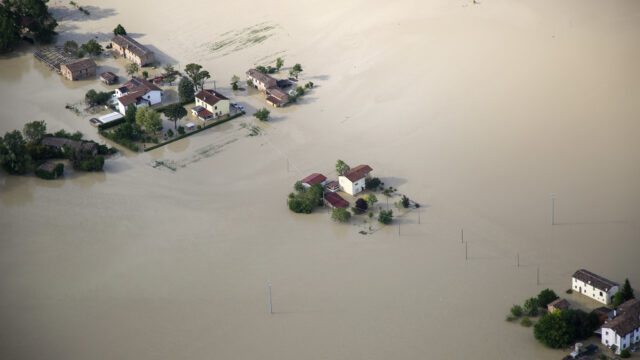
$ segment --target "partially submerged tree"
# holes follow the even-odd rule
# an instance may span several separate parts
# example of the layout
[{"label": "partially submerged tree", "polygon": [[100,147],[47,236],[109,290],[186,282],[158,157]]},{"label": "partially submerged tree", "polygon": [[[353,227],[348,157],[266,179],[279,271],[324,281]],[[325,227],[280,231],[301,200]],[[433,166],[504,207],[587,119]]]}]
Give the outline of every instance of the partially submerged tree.
[{"label": "partially submerged tree", "polygon": [[296,63],[290,71],[291,72],[289,72],[291,76],[295,76],[296,79],[298,79],[298,75],[303,71],[302,66],[298,63]]},{"label": "partially submerged tree", "polygon": [[124,27],[120,24],[118,24],[116,28],[114,28],[113,32],[115,36],[120,35],[127,35],[127,33]]},{"label": "partially submerged tree", "polygon": [[168,64],[164,66],[164,71],[162,74],[163,80],[169,83],[169,85],[173,85],[171,84],[176,80],[177,76],[180,73],[176,70],[175,70],[172,64]]},{"label": "partially submerged tree", "polygon": [[525,300],[523,308],[524,312],[529,316],[537,316],[538,314],[538,308],[539,306],[537,298],[533,297],[526,300]]},{"label": "partially submerged tree", "polygon": [[126,109],[124,119],[129,123],[134,123],[136,122],[136,118],[137,108],[134,104],[129,104]]},{"label": "partially submerged tree", "polygon": [[544,308],[545,307],[550,303],[555,300],[559,298],[558,297],[554,291],[550,289],[544,289],[538,294],[537,299],[537,305]]},{"label": "partially submerged tree", "polygon": [[378,200],[375,194],[369,194],[364,197],[365,199],[365,200],[369,206],[369,207],[373,207],[376,202],[378,202]]},{"label": "partially submerged tree", "polygon": [[63,46],[63,51],[67,53],[72,55],[77,56],[79,47],[77,43],[76,42],[72,40],[69,40],[65,42]]},{"label": "partially submerged tree", "polygon": [[355,203],[354,210],[353,208],[354,212],[355,212],[359,214],[364,213],[369,207],[369,206],[366,200],[362,198],[358,198]]},{"label": "partially submerged tree", "polygon": [[25,174],[27,170],[28,160],[26,148],[26,142],[19,130],[14,130],[6,133],[0,142],[0,164],[4,169],[6,171],[11,174]]},{"label": "partially submerged tree", "polygon": [[126,65],[125,70],[126,68],[126,71],[129,76],[133,76],[135,74],[139,71],[139,67],[138,64],[134,63],[129,63],[131,64]]},{"label": "partially submerged tree", "polygon": [[44,120],[39,121],[33,121],[25,124],[23,130],[24,135],[29,142],[34,143],[39,143],[46,134],[46,124]]},{"label": "partially submerged tree", "polygon": [[349,221],[351,216],[351,213],[343,207],[338,207],[340,208],[334,208],[331,216],[334,221],[345,223]]},{"label": "partially submerged tree", "polygon": [[31,35],[37,41],[43,43],[50,43],[56,34],[55,29],[58,25],[52,14],[49,12],[46,4],[47,0],[31,0],[27,1],[7,0],[3,0],[0,4],[0,52],[9,51],[13,49],[20,41],[22,37],[29,38]]},{"label": "partially submerged tree", "polygon": [[233,91],[234,90],[238,90],[238,83],[240,80],[240,79],[237,75],[233,75],[231,79],[231,83]]},{"label": "partially submerged tree", "polygon": [[205,81],[211,77],[208,71],[202,70],[202,66],[194,63],[190,63],[185,66],[185,72],[189,78],[190,78],[196,89],[203,89]]},{"label": "partially submerged tree", "polygon": [[388,224],[392,222],[393,214],[392,210],[383,210],[381,211],[380,211],[378,219],[379,222],[384,224]]},{"label": "partially submerged tree", "polygon": [[193,82],[187,77],[183,76],[180,81],[178,85],[178,88],[179,96],[182,102],[191,101],[193,101],[195,95]]},{"label": "partially submerged tree", "polygon": [[174,103],[174,104],[169,105],[164,112],[165,114],[169,119],[170,120],[174,122],[174,129],[177,129],[177,121],[187,115],[187,111],[185,109],[182,105],[178,103]]},{"label": "partially submerged tree", "polygon": [[99,55],[103,52],[103,48],[102,47],[96,40],[92,39],[86,43],[82,45],[81,44],[81,49],[86,53],[96,56]]},{"label": "partially submerged tree", "polygon": [[284,60],[282,58],[278,57],[275,62],[275,66],[278,72],[281,69],[284,64]]},{"label": "partially submerged tree", "polygon": [[262,108],[262,109],[256,111],[254,114],[255,117],[262,121],[266,121],[268,119],[270,112],[266,108]]},{"label": "partially submerged tree", "polygon": [[148,132],[154,133],[162,129],[162,121],[158,112],[148,106],[143,106],[137,109],[136,116],[136,123],[139,125],[144,127]]},{"label": "partially submerged tree", "polygon": [[336,170],[339,175],[343,175],[346,171],[350,170],[350,167],[345,162],[341,160],[337,160],[336,165]]}]

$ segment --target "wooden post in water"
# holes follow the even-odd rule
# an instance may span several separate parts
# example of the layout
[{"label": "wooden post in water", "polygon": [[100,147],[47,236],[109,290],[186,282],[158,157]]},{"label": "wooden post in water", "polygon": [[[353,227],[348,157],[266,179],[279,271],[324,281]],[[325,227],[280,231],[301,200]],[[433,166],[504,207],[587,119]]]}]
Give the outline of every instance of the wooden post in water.
[{"label": "wooden post in water", "polygon": [[552,205],[552,220],[551,224],[554,225],[555,225],[555,195],[553,194],[551,195]]},{"label": "wooden post in water", "polygon": [[519,267],[519,253],[517,253],[517,267]]},{"label": "wooden post in water", "polygon": [[268,287],[269,305],[269,310],[270,314],[273,314],[272,307],[272,301],[271,288],[271,284],[272,283],[268,282]]},{"label": "wooden post in water", "polygon": [[461,231],[461,243],[464,243],[464,232],[462,228]]},{"label": "wooden post in water", "polygon": [[541,284],[540,283],[539,280],[539,265],[537,268],[537,285]]},{"label": "wooden post in water", "polygon": [[418,215],[418,224],[420,224],[420,210],[418,207],[417,211]]},{"label": "wooden post in water", "polygon": [[465,243],[465,261],[468,260],[468,243],[469,242]]}]

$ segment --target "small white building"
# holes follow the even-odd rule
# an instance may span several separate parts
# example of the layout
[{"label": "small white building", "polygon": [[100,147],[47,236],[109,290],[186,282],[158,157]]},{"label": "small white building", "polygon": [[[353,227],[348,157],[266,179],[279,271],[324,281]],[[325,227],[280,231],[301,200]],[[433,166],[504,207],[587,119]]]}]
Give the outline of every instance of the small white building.
[{"label": "small white building", "polygon": [[614,311],[615,315],[613,319],[606,322],[601,329],[601,342],[608,347],[615,346],[617,354],[635,344],[640,343],[640,299],[632,299],[622,304]]},{"label": "small white building", "polygon": [[372,170],[371,166],[365,165],[359,165],[347,171],[343,174],[338,177],[339,186],[341,190],[351,195],[354,195],[361,192],[367,187],[365,182],[366,178]]},{"label": "small white building", "polygon": [[132,79],[115,90],[115,94],[117,99],[117,103],[118,109],[121,114],[125,114],[128,105],[133,104],[137,107],[145,105],[154,105],[162,102],[163,92],[158,86],[142,78],[132,78]]},{"label": "small white building", "polygon": [[616,283],[584,269],[582,269],[575,272],[572,279],[571,289],[574,291],[607,305],[612,303],[615,293],[619,291],[619,285]]}]

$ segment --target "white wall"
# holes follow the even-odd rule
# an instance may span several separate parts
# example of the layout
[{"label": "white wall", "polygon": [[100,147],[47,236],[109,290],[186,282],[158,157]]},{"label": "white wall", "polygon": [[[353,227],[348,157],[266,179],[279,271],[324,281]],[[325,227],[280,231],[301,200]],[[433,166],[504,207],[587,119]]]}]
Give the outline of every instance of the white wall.
[{"label": "white wall", "polygon": [[612,302],[611,299],[618,290],[617,286],[610,288],[608,292],[598,289],[589,284],[575,278],[572,278],[572,287],[573,291],[582,293],[581,294],[589,297],[606,305],[610,304]]}]

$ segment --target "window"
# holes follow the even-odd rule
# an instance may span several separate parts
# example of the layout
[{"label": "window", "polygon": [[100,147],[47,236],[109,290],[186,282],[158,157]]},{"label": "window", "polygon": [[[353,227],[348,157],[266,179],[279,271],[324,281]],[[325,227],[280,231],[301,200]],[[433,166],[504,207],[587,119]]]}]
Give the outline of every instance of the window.
[{"label": "window", "polygon": [[603,295],[602,290],[601,292],[600,290],[599,294],[602,298]]}]

